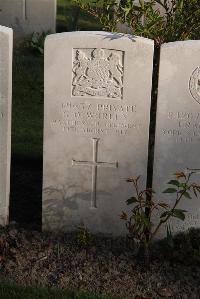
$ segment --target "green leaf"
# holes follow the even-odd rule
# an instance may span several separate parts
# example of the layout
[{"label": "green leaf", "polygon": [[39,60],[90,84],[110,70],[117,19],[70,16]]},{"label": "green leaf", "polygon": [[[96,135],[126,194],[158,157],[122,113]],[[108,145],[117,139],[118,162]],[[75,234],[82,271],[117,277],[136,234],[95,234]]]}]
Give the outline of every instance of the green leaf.
[{"label": "green leaf", "polygon": [[137,198],[136,197],[132,197],[130,198],[126,201],[127,205],[128,205],[138,202]]},{"label": "green leaf", "polygon": [[172,216],[177,218],[183,221],[185,220],[185,213],[188,211],[179,209],[174,209],[172,212]]},{"label": "green leaf", "polygon": [[131,10],[131,7],[128,8],[127,6],[126,8],[122,8],[122,10],[123,10],[125,14],[125,19],[127,17]]},{"label": "green leaf", "polygon": [[185,183],[181,183],[180,182],[179,187],[185,189],[187,188],[187,184]]},{"label": "green leaf", "polygon": [[183,194],[183,196],[189,199],[193,199],[192,198],[189,193],[185,191]]},{"label": "green leaf", "polygon": [[171,180],[167,183],[171,185],[173,185],[179,187],[180,185],[179,181],[175,180]]},{"label": "green leaf", "polygon": [[176,193],[177,191],[177,189],[173,188],[169,188],[164,191],[162,192],[165,193]]}]

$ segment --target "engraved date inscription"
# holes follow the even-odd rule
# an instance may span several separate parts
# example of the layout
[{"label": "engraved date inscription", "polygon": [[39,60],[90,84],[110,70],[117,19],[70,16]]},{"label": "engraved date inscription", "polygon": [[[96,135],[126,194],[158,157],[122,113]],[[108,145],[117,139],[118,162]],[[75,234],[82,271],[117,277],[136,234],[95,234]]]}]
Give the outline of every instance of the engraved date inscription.
[{"label": "engraved date inscription", "polygon": [[61,131],[67,133],[74,133],[80,135],[95,135],[93,134],[102,135],[126,135],[133,131],[133,130],[137,132],[141,130],[143,126],[141,120],[137,116],[137,109],[136,105],[107,104],[94,103],[84,103],[63,102],[60,108],[60,117],[51,121],[51,126],[54,131]]},{"label": "engraved date inscription", "polygon": [[166,126],[161,128],[162,135],[169,139],[169,138],[179,144],[182,143],[200,143],[200,113],[198,112],[175,111],[174,111],[170,111],[167,115]]}]

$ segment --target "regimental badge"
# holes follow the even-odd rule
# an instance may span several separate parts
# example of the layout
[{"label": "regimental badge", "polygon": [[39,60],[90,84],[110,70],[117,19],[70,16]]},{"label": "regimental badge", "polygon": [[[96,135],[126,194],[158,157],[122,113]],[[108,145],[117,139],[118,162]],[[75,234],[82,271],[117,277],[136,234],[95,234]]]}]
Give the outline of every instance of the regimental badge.
[{"label": "regimental badge", "polygon": [[72,88],[72,96],[101,97],[107,98],[122,99],[123,91],[123,52],[104,49],[76,49],[74,55],[73,71]]},{"label": "regimental badge", "polygon": [[190,92],[193,98],[200,104],[200,66],[196,68],[192,74],[190,78],[189,87]]}]

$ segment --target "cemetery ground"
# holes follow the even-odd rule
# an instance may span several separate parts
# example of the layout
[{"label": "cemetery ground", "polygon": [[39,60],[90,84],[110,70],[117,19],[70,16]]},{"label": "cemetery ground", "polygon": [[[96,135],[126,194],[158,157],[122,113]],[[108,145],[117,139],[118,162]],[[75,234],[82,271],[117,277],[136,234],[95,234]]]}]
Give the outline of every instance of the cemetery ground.
[{"label": "cemetery ground", "polygon": [[[163,242],[154,245],[152,249],[152,262],[150,268],[147,270],[137,261],[134,250],[125,245],[126,241],[122,239],[111,240],[110,238],[97,237],[91,238],[86,245],[82,245],[80,235],[74,234],[63,234],[57,235],[30,230],[25,230],[12,225],[10,227],[1,230],[1,236],[0,240],[1,244],[1,281],[4,281],[21,286],[43,287],[62,289],[77,293],[82,292],[97,294],[102,294],[116,298],[199,298],[199,288],[200,276],[199,265],[200,261],[199,254],[199,246],[200,231],[190,231],[189,234],[176,237],[175,244],[173,249],[169,247]],[[80,298],[78,297],[69,296],[69,298]],[[33,298],[40,298],[38,290],[38,296]],[[101,297],[94,295],[96,299]],[[87,299],[92,298],[85,295]],[[58,295],[62,294],[59,290]]]},{"label": "cemetery ground", "polygon": [[[156,243],[152,248],[152,262],[149,269],[145,269],[144,265],[137,258],[135,249],[126,238],[118,238],[114,239],[100,236],[93,236],[77,229],[76,233],[55,235],[41,232],[42,175],[43,111],[43,57],[22,46],[15,50],[14,57],[12,141],[11,215],[9,220],[13,221],[9,226],[0,230],[0,277],[2,283],[0,287],[0,298],[44,298],[89,299],[136,298],[140,299],[163,298],[199,298],[200,288],[200,230],[191,230],[186,234],[177,235],[172,246],[164,240]],[[73,28],[77,26],[81,29],[87,28],[92,29],[95,23],[84,14],[80,15],[75,9]],[[60,32],[65,26],[66,17],[62,9],[64,2],[59,1],[58,17]],[[68,17],[67,17],[70,24],[71,13],[65,7]]]}]

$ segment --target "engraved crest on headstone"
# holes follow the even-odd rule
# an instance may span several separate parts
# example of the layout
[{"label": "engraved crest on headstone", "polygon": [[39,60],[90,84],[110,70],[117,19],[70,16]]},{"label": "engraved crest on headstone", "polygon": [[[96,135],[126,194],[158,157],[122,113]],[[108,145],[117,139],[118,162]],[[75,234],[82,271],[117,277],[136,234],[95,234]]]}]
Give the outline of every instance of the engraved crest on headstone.
[{"label": "engraved crest on headstone", "polygon": [[190,92],[193,98],[200,104],[200,67],[197,67],[192,74],[190,79],[189,86]]},{"label": "engraved crest on headstone", "polygon": [[72,96],[83,96],[102,97],[107,98],[122,99],[123,95],[123,52],[114,50],[102,49],[74,49],[73,75],[72,84]]}]

